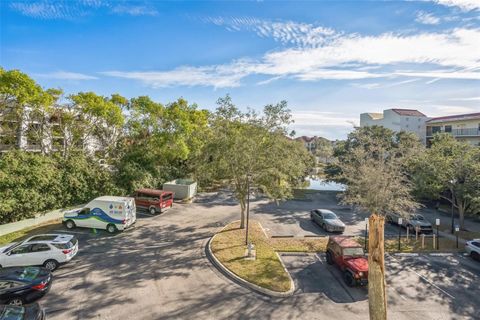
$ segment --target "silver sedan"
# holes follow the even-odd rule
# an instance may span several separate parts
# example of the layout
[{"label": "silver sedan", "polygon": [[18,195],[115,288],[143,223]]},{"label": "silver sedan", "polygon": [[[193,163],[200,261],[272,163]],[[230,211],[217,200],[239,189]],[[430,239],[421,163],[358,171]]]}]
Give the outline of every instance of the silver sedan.
[{"label": "silver sedan", "polygon": [[343,233],[345,229],[345,225],[338,217],[335,213],[329,210],[323,209],[313,209],[310,213],[311,220],[315,222],[320,226],[327,232],[336,232]]}]

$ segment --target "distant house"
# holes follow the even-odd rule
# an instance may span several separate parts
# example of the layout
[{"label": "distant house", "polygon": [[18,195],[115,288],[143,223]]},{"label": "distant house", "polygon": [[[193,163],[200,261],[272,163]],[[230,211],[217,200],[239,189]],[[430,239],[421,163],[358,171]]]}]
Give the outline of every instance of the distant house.
[{"label": "distant house", "polygon": [[458,140],[467,142],[473,145],[480,146],[480,113],[472,113],[468,114],[464,114],[440,117],[430,118],[426,123],[426,134],[427,146],[435,133],[443,132],[448,133],[455,137]]},{"label": "distant house", "polygon": [[317,136],[310,137],[306,136],[303,136],[295,138],[296,141],[299,141],[303,143],[306,149],[310,152],[314,154],[316,150],[317,144],[316,146],[316,142],[318,138]]},{"label": "distant house", "polygon": [[394,108],[385,110],[381,113],[362,113],[360,116],[360,127],[373,126],[375,125],[384,127],[392,130],[395,132],[405,131],[406,132],[411,132],[417,135],[422,143],[426,144],[426,121],[429,119],[426,115],[415,109],[404,109]]}]

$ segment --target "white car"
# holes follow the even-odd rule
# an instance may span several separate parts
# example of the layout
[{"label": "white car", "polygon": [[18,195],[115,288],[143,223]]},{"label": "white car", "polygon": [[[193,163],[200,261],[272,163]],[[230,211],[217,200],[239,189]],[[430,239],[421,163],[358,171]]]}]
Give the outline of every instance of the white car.
[{"label": "white car", "polygon": [[50,271],[57,269],[60,264],[68,263],[78,252],[78,241],[73,235],[63,234],[39,234],[31,237],[23,241],[10,244],[0,248],[0,267],[25,266],[29,266],[42,265]]},{"label": "white car", "polygon": [[473,239],[475,240],[468,241],[466,242],[465,247],[466,252],[474,259],[480,261],[480,239]]}]

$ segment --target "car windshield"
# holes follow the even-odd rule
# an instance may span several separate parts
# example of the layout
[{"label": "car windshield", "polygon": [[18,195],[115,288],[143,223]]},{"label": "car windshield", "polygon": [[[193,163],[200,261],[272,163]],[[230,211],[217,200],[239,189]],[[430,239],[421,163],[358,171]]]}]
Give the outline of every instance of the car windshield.
[{"label": "car windshield", "polygon": [[24,307],[18,306],[5,306],[5,307],[2,312],[1,308],[0,311],[0,320],[20,320],[24,319],[25,309]]},{"label": "car windshield", "polygon": [[420,215],[412,215],[411,218],[411,220],[424,220],[424,217]]},{"label": "car windshield", "polygon": [[2,253],[5,253],[9,251],[18,245],[18,243],[14,243],[2,251]]},{"label": "car windshield", "polygon": [[337,219],[337,216],[333,213],[323,213],[324,220],[325,219]]},{"label": "car windshield", "polygon": [[343,251],[343,255],[346,256],[363,256],[364,254],[363,248],[357,247],[353,247],[355,248],[344,248]]}]

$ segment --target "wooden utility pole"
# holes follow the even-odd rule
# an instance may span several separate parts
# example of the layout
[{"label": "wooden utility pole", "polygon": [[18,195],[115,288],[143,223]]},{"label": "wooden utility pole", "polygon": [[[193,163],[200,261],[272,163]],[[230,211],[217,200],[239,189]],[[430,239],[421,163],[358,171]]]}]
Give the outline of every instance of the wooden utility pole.
[{"label": "wooden utility pole", "polygon": [[387,314],[386,288],[385,277],[384,252],[384,217],[376,214],[372,214],[369,219],[369,227],[370,231],[369,236],[369,252],[368,261],[369,265],[368,282],[369,308],[370,320],[387,320]]}]

